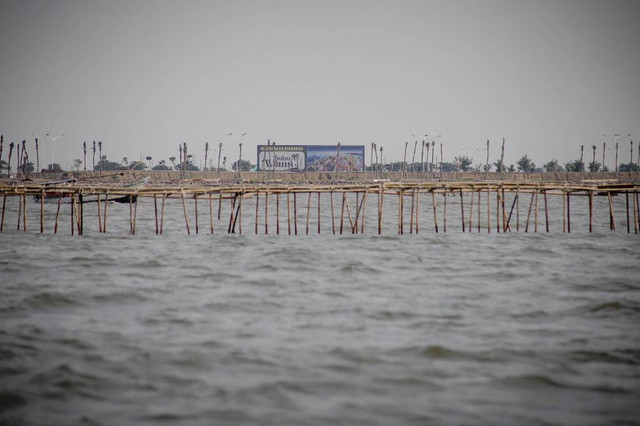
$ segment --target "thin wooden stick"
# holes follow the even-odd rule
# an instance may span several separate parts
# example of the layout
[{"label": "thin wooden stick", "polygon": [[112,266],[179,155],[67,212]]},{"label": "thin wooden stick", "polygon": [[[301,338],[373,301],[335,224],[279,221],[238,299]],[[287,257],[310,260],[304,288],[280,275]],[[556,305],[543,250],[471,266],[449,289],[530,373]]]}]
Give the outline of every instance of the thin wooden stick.
[{"label": "thin wooden stick", "polygon": [[444,197],[443,206],[443,232],[446,233],[447,231],[447,200],[448,196],[447,192],[448,190],[446,187],[443,193],[443,199]]},{"label": "thin wooden stick", "polygon": [[[627,228],[627,232],[630,233],[630,223],[629,204],[629,192],[627,191],[625,191],[626,199],[626,218]],[[3,209],[3,214],[4,212],[4,207]],[[6,194],[5,197],[6,199]]]},{"label": "thin wooden stick", "polygon": [[223,196],[222,191],[219,192],[218,205],[217,219],[219,222],[221,218],[221,214],[222,200]]},{"label": "thin wooden stick", "polygon": [[186,227],[187,231],[187,234],[190,235],[190,226],[188,218],[188,212],[186,203],[184,190],[181,190],[181,195],[185,220]]},{"label": "thin wooden stick", "polygon": [[214,227],[215,225],[213,211],[213,205],[212,192],[209,192],[209,203],[210,223],[210,233],[213,234],[214,234]]},{"label": "thin wooden stick", "polygon": [[238,231],[241,236],[242,234],[242,206],[245,192],[243,189],[240,193],[238,201],[238,205],[234,221],[234,233],[235,231],[235,227],[236,221],[238,224]]},{"label": "thin wooden stick", "polygon": [[637,235],[639,226],[638,221],[639,217],[638,212],[638,199],[637,194],[638,194],[635,190],[632,194],[633,204],[634,224],[634,230]]},{"label": "thin wooden stick", "polygon": [[570,221],[570,192],[567,192],[567,198],[566,196],[567,206],[567,233],[569,233],[571,232]]},{"label": "thin wooden stick", "polygon": [[306,230],[305,234],[308,235],[309,233],[310,214],[311,206],[311,199],[312,193],[310,192],[309,191],[308,196],[307,212],[306,219]]},{"label": "thin wooden stick", "polygon": [[343,233],[344,218],[345,204],[346,198],[346,194],[347,193],[343,192],[342,203],[340,221],[340,235],[344,234]]},{"label": "thin wooden stick", "polygon": [[518,194],[517,193],[512,203],[511,209],[506,222],[506,229],[510,229],[508,230],[511,231],[510,226],[510,222],[515,205],[516,206]]},{"label": "thin wooden stick", "polygon": [[383,212],[384,202],[384,186],[382,186],[381,190],[381,194],[379,191],[379,196],[380,202],[379,200],[378,223],[378,234],[381,235],[382,231]]},{"label": "thin wooden stick", "polygon": [[526,221],[525,232],[529,232],[528,231],[530,220],[530,218],[533,206],[535,195],[536,194],[532,192],[531,197],[531,199]]},{"label": "thin wooden stick", "polygon": [[297,217],[297,194],[295,191],[293,194],[294,215],[294,235],[298,236]]},{"label": "thin wooden stick", "polygon": [[134,233],[133,226],[133,199],[132,195],[129,195],[129,202],[130,212],[129,210],[130,216],[130,234],[132,234]]},{"label": "thin wooden stick", "polygon": [[474,205],[475,189],[473,185],[472,184],[471,195],[470,205],[469,220],[469,224],[468,226],[469,232],[472,232],[473,209]]},{"label": "thin wooden stick", "polygon": [[490,216],[491,210],[491,203],[490,201],[491,189],[489,185],[487,188],[487,232],[490,233],[491,231],[491,214]]},{"label": "thin wooden stick", "polygon": [[335,236],[336,231],[335,226],[334,205],[333,196],[333,190],[331,190],[330,193],[330,200],[331,212],[332,228],[332,232]]},{"label": "thin wooden stick", "polygon": [[2,213],[2,215],[0,221],[0,231],[3,231],[4,229],[4,222],[5,216],[6,202],[7,196],[6,192],[3,196]]},{"label": "thin wooden stick", "polygon": [[562,211],[563,218],[563,233],[565,233],[567,232],[566,221],[566,215],[567,201],[566,192],[563,188],[562,194],[563,202],[563,213]]},{"label": "thin wooden stick", "polygon": [[404,207],[403,204],[404,198],[404,194],[403,190],[399,190],[398,193],[398,234],[403,234],[403,211]]},{"label": "thin wooden stick", "polygon": [[498,187],[496,190],[496,232],[500,234],[500,191]]},{"label": "thin wooden stick", "polygon": [[134,236],[136,232],[137,216],[137,210],[138,202],[137,204],[138,198],[138,194],[136,194],[136,202],[134,203],[134,207],[133,226],[133,232]]},{"label": "thin wooden stick", "polygon": [[44,204],[45,194],[44,190],[41,191],[40,206],[40,233],[44,233],[44,220],[45,208]]},{"label": "thin wooden stick", "polygon": [[[157,196],[158,195],[154,194],[154,209],[155,229],[155,233],[158,234],[159,234],[159,228],[158,215]],[[99,199],[98,201],[98,206],[99,204]]]},{"label": "thin wooden stick", "polygon": [[255,217],[254,232],[256,236],[258,234],[259,220],[259,190],[257,190],[256,193],[256,198]]},{"label": "thin wooden stick", "polygon": [[434,223],[435,233],[438,233],[438,229],[437,212],[437,204],[435,194],[435,190],[431,189],[432,199],[433,213],[434,219]]},{"label": "thin wooden stick", "polygon": [[20,229],[22,219],[23,220],[22,215],[23,217],[22,210],[22,204],[23,206],[22,199],[22,195],[18,195],[18,209],[17,226],[16,230],[19,231]]},{"label": "thin wooden stick", "polygon": [[280,193],[276,193],[276,235],[279,235],[280,233]]},{"label": "thin wooden stick", "polygon": [[535,194],[535,213],[534,232],[537,233],[538,231],[538,196],[539,192],[538,189],[536,189]]},{"label": "thin wooden stick", "polygon": [[105,202],[104,219],[104,223],[102,229],[103,229],[103,233],[106,233],[107,231],[107,225],[108,205],[108,198],[109,194],[108,190],[105,194]]},{"label": "thin wooden stick", "polygon": [[71,231],[71,235],[73,236],[75,232],[74,227],[75,227],[74,220],[74,213],[75,199],[75,195],[73,192],[71,195],[70,213],[70,217],[71,221],[70,220]]},{"label": "thin wooden stick", "polygon": [[349,197],[345,198],[346,204],[346,208],[348,216],[349,221],[350,223],[350,227],[352,231],[353,234],[354,232],[354,224],[350,210],[348,199],[348,198]]},{"label": "thin wooden stick", "polygon": [[287,221],[288,231],[288,235],[291,235],[291,218],[290,199],[290,192],[287,192],[287,198],[286,196],[287,204]]},{"label": "thin wooden stick", "polygon": [[199,223],[198,204],[198,199],[197,194],[194,194],[194,204],[195,224],[195,233],[198,234],[199,234]]},{"label": "thin wooden stick", "polygon": [[317,194],[317,233],[320,234],[321,230],[321,204],[321,200],[320,198],[321,196],[319,191]]},{"label": "thin wooden stick", "polygon": [[234,232],[235,220],[236,204],[237,198],[237,194],[234,194],[232,198],[230,198],[230,213],[228,227],[228,233],[230,234]]},{"label": "thin wooden stick", "polygon": [[165,194],[163,194],[161,206],[160,225],[160,232],[159,232],[162,236],[163,232],[164,215],[165,207],[165,201],[167,197],[167,195]]},{"label": "thin wooden stick", "polygon": [[97,213],[98,217],[99,233],[101,233],[103,232],[102,227],[101,208],[101,201],[100,194],[99,192],[96,194],[97,198]]},{"label": "thin wooden stick", "polygon": [[516,229],[519,233],[520,214],[519,213],[519,189],[520,188],[516,187]]},{"label": "thin wooden stick", "polygon": [[590,190],[589,193],[589,207],[588,205],[589,211],[589,232],[593,232],[593,191]]},{"label": "thin wooden stick", "polygon": [[611,193],[610,191],[607,191],[608,201],[609,201],[610,221],[610,229],[612,230],[616,230],[616,226],[615,222],[614,211],[613,203]]},{"label": "thin wooden stick", "polygon": [[414,223],[415,205],[415,188],[412,188],[411,195],[411,209],[410,214],[411,212],[410,223],[410,234],[413,234]]},{"label": "thin wooden stick", "polygon": [[60,191],[58,201],[56,215],[54,227],[54,234],[57,234],[58,224],[60,213],[62,197],[62,193]]},{"label": "thin wooden stick", "polygon": [[478,206],[477,211],[478,209],[477,216],[477,232],[480,233],[481,231],[481,198],[482,188],[478,189]]},{"label": "thin wooden stick", "polygon": [[545,225],[546,231],[548,234],[549,230],[549,224],[548,207],[548,203],[546,190],[544,191],[543,192],[544,199],[545,219]]},{"label": "thin wooden stick", "polygon": [[265,219],[264,230],[266,236],[268,233],[268,188],[265,192],[265,206],[264,215]]},{"label": "thin wooden stick", "polygon": [[419,189],[416,189],[416,234],[420,233],[419,232],[419,203],[420,193]]},{"label": "thin wooden stick", "polygon": [[460,188],[460,194],[461,212],[462,232],[466,232],[465,225],[464,205],[463,192],[462,188],[461,190]]}]

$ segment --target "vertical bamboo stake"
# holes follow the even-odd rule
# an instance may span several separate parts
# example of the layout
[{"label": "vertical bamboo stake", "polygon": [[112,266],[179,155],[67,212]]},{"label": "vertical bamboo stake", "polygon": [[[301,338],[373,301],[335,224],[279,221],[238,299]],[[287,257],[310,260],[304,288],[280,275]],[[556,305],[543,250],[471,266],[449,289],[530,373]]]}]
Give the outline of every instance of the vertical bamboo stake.
[{"label": "vertical bamboo stake", "polygon": [[309,191],[308,196],[307,212],[306,219],[306,230],[305,234],[308,235],[309,233],[310,212],[311,208],[311,201],[312,193],[310,192]]},{"label": "vertical bamboo stake", "polygon": [[6,204],[7,195],[6,192],[3,196],[2,213],[2,215],[0,219],[0,231],[3,231],[4,229],[4,223]]},{"label": "vertical bamboo stake", "polygon": [[462,187],[460,190],[461,214],[462,230],[463,233],[466,232],[465,225],[464,206],[463,193]]},{"label": "vertical bamboo stake", "polygon": [[280,235],[280,203],[279,198],[280,200],[280,192],[276,193],[276,235]]},{"label": "vertical bamboo stake", "polygon": [[317,233],[320,234],[321,230],[321,211],[320,202],[321,202],[320,198],[321,196],[319,191],[318,190],[317,197]]},{"label": "vertical bamboo stake", "polygon": [[26,191],[22,198],[23,204],[23,232],[27,232],[28,223],[27,214],[28,211],[27,206],[27,196]]},{"label": "vertical bamboo stake", "polygon": [[346,197],[346,193],[344,192],[343,191],[342,203],[340,221],[340,234],[341,236],[343,232],[344,218],[344,214]]},{"label": "vertical bamboo stake", "polygon": [[219,193],[218,205],[217,220],[220,221],[221,215],[222,197],[223,199],[222,189]]},{"label": "vertical bamboo stake", "polygon": [[567,204],[567,233],[570,233],[570,192],[567,192],[566,200]]},{"label": "vertical bamboo stake", "polygon": [[265,206],[264,215],[265,219],[264,230],[266,236],[268,233],[268,188],[265,192]]},{"label": "vertical bamboo stake", "polygon": [[199,234],[199,224],[198,205],[198,194],[194,194],[194,204],[195,224],[195,233],[198,234]]},{"label": "vertical bamboo stake", "polygon": [[490,199],[491,189],[489,185],[487,188],[487,232],[490,233],[491,231],[491,219],[490,215],[491,211],[491,203]]},{"label": "vertical bamboo stake", "polygon": [[294,215],[294,235],[298,236],[297,217],[297,194],[295,191],[293,194]]},{"label": "vertical bamboo stake", "polygon": [[498,187],[496,190],[496,232],[500,234],[500,192]]},{"label": "vertical bamboo stake", "polygon": [[383,212],[384,192],[384,188],[382,185],[379,191],[379,199],[378,220],[378,234],[381,235],[382,229]]},{"label": "vertical bamboo stake", "polygon": [[104,223],[102,229],[103,229],[103,233],[106,233],[107,231],[107,225],[108,205],[108,198],[109,194],[108,190],[105,194],[105,202],[104,219]]},{"label": "vertical bamboo stake", "polygon": [[291,218],[290,199],[290,192],[287,192],[287,198],[286,196],[287,204],[287,221],[288,231],[288,235],[291,235]]},{"label": "vertical bamboo stake", "polygon": [[399,190],[398,193],[398,234],[403,234],[403,199],[404,197],[403,190]]},{"label": "vertical bamboo stake", "polygon": [[137,216],[137,205],[138,207],[137,201],[140,195],[136,194],[136,202],[134,203],[134,207],[133,226],[133,232],[134,236],[136,232]]},{"label": "vertical bamboo stake", "polygon": [[209,203],[210,223],[210,233],[213,234],[214,232],[214,226],[213,209],[213,205],[212,192],[209,192]]},{"label": "vertical bamboo stake", "polygon": [[567,232],[566,231],[566,192],[564,188],[562,192],[563,204],[562,218],[563,220],[563,233]]},{"label": "vertical bamboo stake", "polygon": [[443,199],[444,197],[443,206],[443,232],[446,233],[447,231],[447,193],[448,189],[446,187],[443,193]]},{"label": "vertical bamboo stake", "polygon": [[[334,206],[333,195],[333,190],[331,190],[330,193],[330,203],[331,209],[332,229],[332,233],[335,235],[336,232],[335,227]],[[373,167],[372,169],[372,174],[373,172]]]},{"label": "vertical bamboo stake", "polygon": [[[638,209],[638,194],[635,190],[632,194],[633,201],[634,219],[634,230],[636,234],[638,233],[639,229],[638,218],[639,220]],[[639,149],[640,151],[640,147],[639,145]]]},{"label": "vertical bamboo stake", "polygon": [[184,217],[185,217],[185,221],[187,232],[190,236],[190,227],[188,217],[188,212],[186,203],[184,190],[181,190],[181,195],[183,207]]},{"label": "vertical bamboo stake", "polygon": [[473,185],[472,184],[471,193],[470,207],[469,218],[469,224],[468,226],[469,232],[472,232],[473,227],[472,229],[473,209],[474,205],[475,189]]},{"label": "vertical bamboo stake", "polygon": [[[415,188],[412,188],[411,199],[411,207],[410,230],[410,234],[413,234],[414,221],[414,217],[415,211],[414,213],[415,205]],[[422,164],[421,162],[421,166],[422,168]]]},{"label": "vertical bamboo stake", "polygon": [[539,192],[537,188],[536,187],[535,194],[535,215],[534,232],[537,233],[538,229],[538,196]]},{"label": "vertical bamboo stake", "polygon": [[22,213],[22,204],[23,206],[22,199],[22,195],[18,195],[18,215],[17,226],[16,230],[20,230],[21,223],[23,214]]},{"label": "vertical bamboo stake", "polygon": [[[165,207],[165,202],[167,195],[163,193],[161,206],[160,225],[160,232],[159,232],[162,236],[163,232],[164,215]],[[105,216],[106,214],[106,208],[105,210]]]},{"label": "vertical bamboo stake", "polygon": [[420,192],[418,187],[416,190],[416,234],[420,233],[419,232],[419,204]]},{"label": "vertical bamboo stake", "polygon": [[45,194],[44,190],[41,191],[41,195],[40,202],[41,200],[40,207],[40,233],[44,233],[44,218],[45,208],[44,204]]},{"label": "vertical bamboo stake", "polygon": [[83,235],[84,233],[84,229],[83,225],[84,223],[83,218],[84,220],[83,210],[84,206],[83,197],[82,191],[79,195],[79,202],[80,200],[78,207],[79,211],[79,215],[78,219],[79,219],[78,223],[79,227],[79,235]]},{"label": "vertical bamboo stake", "polygon": [[230,214],[228,228],[228,233],[230,234],[235,231],[234,230],[235,223],[234,218],[236,207],[237,194],[234,194],[232,198],[228,199],[230,200]]},{"label": "vertical bamboo stake", "polygon": [[433,213],[434,219],[434,224],[435,232],[438,233],[437,211],[437,204],[435,194],[435,190],[433,189],[431,190],[432,198]]},{"label": "vertical bamboo stake", "polygon": [[544,199],[545,219],[545,225],[546,231],[548,234],[549,230],[549,226],[548,207],[548,203],[546,190],[544,191],[543,192]]},{"label": "vertical bamboo stake", "polygon": [[615,231],[616,227],[614,213],[613,203],[611,193],[609,190],[607,193],[609,203],[610,219],[610,229]]},{"label": "vertical bamboo stake", "polygon": [[102,226],[101,207],[101,201],[100,194],[98,191],[97,196],[97,211],[98,217],[99,233],[103,233]]},{"label": "vertical bamboo stake", "polygon": [[134,233],[133,226],[133,199],[131,195],[129,195],[129,199],[130,215],[130,234],[132,234]]},{"label": "vertical bamboo stake", "polygon": [[240,193],[238,201],[238,206],[237,208],[236,217],[234,221],[234,231],[235,229],[235,223],[237,220],[238,224],[238,231],[241,236],[242,234],[242,205],[245,191],[243,189]]},{"label": "vertical bamboo stake", "polygon": [[507,229],[510,233],[511,231],[510,227],[508,230],[506,211],[505,210],[505,189],[501,187],[501,200],[502,214],[503,232],[507,232]]},{"label": "vertical bamboo stake", "polygon": [[511,220],[514,208],[516,205],[518,195],[516,195],[512,203],[512,205],[507,219],[505,224],[504,229],[509,231],[510,233],[511,231],[510,224],[510,220]]},{"label": "vertical bamboo stake", "polygon": [[590,190],[589,193],[589,232],[593,232],[593,191]]},{"label": "vertical bamboo stake", "polygon": [[356,211],[355,212],[355,222],[352,226],[352,233],[358,233],[358,228],[360,213],[361,205],[359,197],[359,192],[356,192],[356,200],[355,207]]},{"label": "vertical bamboo stake", "polygon": [[[629,204],[629,192],[627,191],[625,191],[626,199],[626,216],[627,228],[627,232],[630,233],[630,223]],[[4,212],[4,207],[3,209],[3,214]],[[6,199],[6,194],[5,197]]]},{"label": "vertical bamboo stake", "polygon": [[256,190],[256,198],[255,217],[254,232],[256,236],[258,234],[259,220],[259,190]]},{"label": "vertical bamboo stake", "polygon": [[480,233],[481,231],[481,196],[482,190],[480,187],[478,190],[478,198],[477,217],[477,232]]},{"label": "vertical bamboo stake", "polygon": [[348,218],[350,223],[350,227],[352,231],[353,234],[354,232],[354,222],[353,222],[348,201],[348,197],[346,197],[345,200],[346,207]]},{"label": "vertical bamboo stake", "polygon": [[73,236],[75,231],[74,230],[74,225],[75,227],[74,220],[74,213],[75,199],[75,195],[73,192],[71,195],[72,201],[71,199],[70,210],[70,219],[71,219],[70,223],[71,231],[71,235]]},{"label": "vertical bamboo stake", "polygon": [[520,220],[519,207],[519,187],[516,187],[516,229],[519,233],[519,224]]},{"label": "vertical bamboo stake", "polygon": [[[62,197],[62,193],[59,193],[59,197],[57,207],[55,222],[54,227],[54,234],[57,234],[58,224],[60,213]],[[105,213],[106,215],[106,210]]]},{"label": "vertical bamboo stake", "polygon": [[530,204],[528,212],[527,217],[525,228],[525,232],[528,232],[529,222],[530,224],[530,218],[533,206],[535,195],[534,191],[533,193],[532,191]]}]

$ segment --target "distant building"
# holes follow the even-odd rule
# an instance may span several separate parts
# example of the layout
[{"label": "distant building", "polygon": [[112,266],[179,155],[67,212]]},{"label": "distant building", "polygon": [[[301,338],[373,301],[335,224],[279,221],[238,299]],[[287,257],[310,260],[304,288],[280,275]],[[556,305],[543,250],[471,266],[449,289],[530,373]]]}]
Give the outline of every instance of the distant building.
[{"label": "distant building", "polygon": [[364,145],[340,145],[339,154],[337,145],[257,145],[257,171],[264,171],[317,172],[328,172],[335,171],[337,166],[337,171],[364,171],[364,159],[365,149]]}]

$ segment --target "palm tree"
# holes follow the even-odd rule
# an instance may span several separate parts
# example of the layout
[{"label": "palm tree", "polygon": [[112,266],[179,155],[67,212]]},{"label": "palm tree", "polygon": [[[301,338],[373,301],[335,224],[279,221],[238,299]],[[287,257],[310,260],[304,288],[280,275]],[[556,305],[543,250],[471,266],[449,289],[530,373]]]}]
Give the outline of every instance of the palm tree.
[{"label": "palm tree", "polygon": [[175,168],[175,163],[176,157],[174,156],[170,157],[169,158],[169,159],[172,163],[174,170]]},{"label": "palm tree", "polygon": [[[83,170],[86,171],[86,141],[84,141],[83,144],[83,151],[84,165]],[[94,170],[95,168],[95,163],[94,165]]]},{"label": "palm tree", "polygon": [[93,153],[92,158],[93,170],[95,170],[95,161],[96,147],[96,143],[97,142],[93,141],[92,152]]},{"label": "palm tree", "polygon": [[148,156],[144,159],[146,159],[147,162],[148,160],[149,165],[149,169],[151,169],[151,163],[152,157],[150,156]]},{"label": "palm tree", "polygon": [[[98,142],[99,150],[99,158],[101,159],[103,158],[102,153],[102,142],[100,141]],[[101,171],[103,168],[104,160],[103,162],[102,160],[101,165]]]}]

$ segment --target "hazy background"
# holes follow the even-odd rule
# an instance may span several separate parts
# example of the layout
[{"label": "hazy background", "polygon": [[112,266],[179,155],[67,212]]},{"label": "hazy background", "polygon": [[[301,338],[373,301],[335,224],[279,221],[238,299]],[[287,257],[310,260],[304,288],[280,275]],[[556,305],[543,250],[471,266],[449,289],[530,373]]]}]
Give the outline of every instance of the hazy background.
[{"label": "hazy background", "polygon": [[[508,141],[505,162],[509,165],[526,153],[539,165],[555,157],[562,162],[579,158],[579,145],[597,145],[600,160],[603,134],[640,135],[640,1],[300,1],[104,1],[0,0],[0,133],[5,134],[5,144],[47,133],[64,136],[56,141],[55,160],[68,168],[74,158],[79,158],[82,141],[103,141],[103,153],[113,162],[150,155],[155,161],[178,155],[177,144],[186,141],[197,165],[202,163],[205,140],[212,144],[225,143],[223,154],[234,160],[238,154],[233,139],[225,135],[245,133],[243,155],[255,163],[255,146],[270,139],[280,144],[366,144],[377,143],[385,148],[385,159],[401,160],[404,143],[425,135],[443,135],[445,162],[457,155],[470,155],[477,162],[484,162],[486,139],[492,140],[491,159],[498,159],[502,136]],[[619,162],[629,162],[628,138],[621,146]],[[50,147],[44,147],[44,162],[50,162]]]}]

